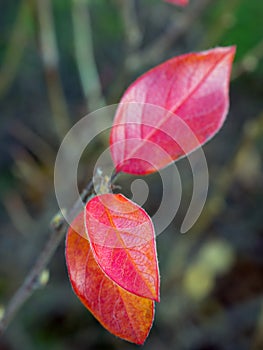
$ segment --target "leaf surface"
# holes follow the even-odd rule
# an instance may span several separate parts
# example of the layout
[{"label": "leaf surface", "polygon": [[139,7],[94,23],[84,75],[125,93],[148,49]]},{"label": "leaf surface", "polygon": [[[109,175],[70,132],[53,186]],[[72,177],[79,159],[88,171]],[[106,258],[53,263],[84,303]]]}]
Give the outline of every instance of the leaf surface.
[{"label": "leaf surface", "polygon": [[87,203],[85,211],[85,222],[87,235],[90,242],[92,251],[97,262],[106,275],[120,286],[130,292],[140,296],[159,301],[159,273],[158,269],[155,238],[153,225],[151,220],[147,213],[139,206],[120,194],[113,194],[109,193],[94,197]]},{"label": "leaf surface", "polygon": [[[94,259],[90,245],[88,241],[70,227],[67,235],[66,246],[66,259],[69,276],[73,289],[76,294],[81,301],[104,327],[113,334],[121,338],[141,345],[147,337],[153,322],[154,314],[154,303],[151,299],[142,298],[128,292],[109,279],[101,269]],[[85,230],[84,223],[84,215],[82,211],[74,221],[74,226],[79,233]]]},{"label": "leaf surface", "polygon": [[166,166],[173,161],[188,154],[208,141],[221,127],[226,117],[229,106],[229,82],[231,69],[236,47],[220,47],[208,51],[187,54],[173,58],[154,68],[143,75],[132,84],[123,95],[116,113],[110,137],[111,153],[117,171],[121,171],[133,174],[146,174],[154,172]]}]

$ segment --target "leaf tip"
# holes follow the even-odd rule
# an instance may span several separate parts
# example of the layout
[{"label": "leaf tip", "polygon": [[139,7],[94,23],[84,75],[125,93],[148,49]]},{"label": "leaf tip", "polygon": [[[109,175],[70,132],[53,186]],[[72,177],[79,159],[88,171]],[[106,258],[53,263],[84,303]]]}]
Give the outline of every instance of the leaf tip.
[{"label": "leaf tip", "polygon": [[230,45],[232,46],[228,46],[227,48],[229,52],[229,53],[233,59],[236,53],[237,47],[236,45]]}]

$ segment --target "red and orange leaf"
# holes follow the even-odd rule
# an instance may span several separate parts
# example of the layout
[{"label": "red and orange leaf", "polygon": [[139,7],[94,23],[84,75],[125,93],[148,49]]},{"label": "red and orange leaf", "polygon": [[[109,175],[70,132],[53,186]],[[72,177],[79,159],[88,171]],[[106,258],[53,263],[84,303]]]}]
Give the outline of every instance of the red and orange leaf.
[{"label": "red and orange leaf", "polygon": [[[121,338],[141,345],[147,337],[153,322],[154,314],[154,303],[152,300],[140,297],[130,293],[120,287],[106,276],[95,261],[88,241],[70,227],[69,229],[66,242],[66,259],[69,276],[73,289],[80,300],[106,329],[115,335]],[[83,211],[74,221],[74,227],[79,232],[85,231]]]},{"label": "red and orange leaf", "polygon": [[181,6],[185,6],[188,5],[188,0],[164,0],[164,1],[177,5]]},{"label": "red and orange leaf", "polygon": [[130,292],[139,296],[159,301],[159,275],[157,259],[155,237],[153,225],[151,220],[147,213],[139,206],[120,194],[113,194],[109,193],[94,197],[87,203],[85,211],[85,218],[86,232],[95,258],[98,264],[108,277],[121,287]]},{"label": "red and orange leaf", "polygon": [[226,117],[229,106],[229,82],[232,64],[235,52],[235,47],[226,47],[224,48],[217,48],[203,52],[186,54],[169,60],[149,71],[143,75],[132,84],[123,95],[116,113],[110,137],[111,153],[117,171],[121,171],[133,174],[146,174],[154,172],[183,156],[191,152],[205,143],[219,131]]}]

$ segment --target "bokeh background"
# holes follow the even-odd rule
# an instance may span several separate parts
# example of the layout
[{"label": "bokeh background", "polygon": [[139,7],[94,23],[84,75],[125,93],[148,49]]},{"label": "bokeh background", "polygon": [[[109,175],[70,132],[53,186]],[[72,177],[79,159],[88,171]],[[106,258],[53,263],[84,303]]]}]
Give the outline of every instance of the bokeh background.
[{"label": "bokeh background", "polygon": [[[0,318],[9,301],[33,265],[49,234],[49,222],[58,209],[53,189],[53,168],[57,150],[67,130],[86,113],[106,104],[116,103],[128,85],[137,77],[151,67],[175,55],[222,45],[237,45],[237,53],[231,81],[231,106],[227,120],[221,132],[204,147],[210,174],[209,196],[203,213],[191,231],[184,235],[178,232],[191,197],[192,179],[187,160],[179,160],[178,165],[183,183],[183,199],[174,221],[157,240],[161,277],[161,303],[156,306],[156,315],[151,334],[142,349],[211,350],[263,350],[263,187],[262,164],[263,140],[263,2],[254,0],[192,0],[187,8],[180,8],[158,0],[1,0],[0,5],[0,176]],[[64,256],[64,243],[61,243],[41,281],[50,275],[44,286],[38,289],[14,318],[0,342],[0,350],[6,350],[134,349],[138,346],[121,341],[104,330],[73,294],[67,275]],[[87,151],[79,170],[80,188],[84,186],[92,172],[94,162],[107,142],[107,134],[93,143]],[[151,194],[143,207],[153,214],[161,197],[162,188],[158,174],[147,179]],[[124,175],[118,181],[127,195],[131,195],[130,186],[133,178]]]}]

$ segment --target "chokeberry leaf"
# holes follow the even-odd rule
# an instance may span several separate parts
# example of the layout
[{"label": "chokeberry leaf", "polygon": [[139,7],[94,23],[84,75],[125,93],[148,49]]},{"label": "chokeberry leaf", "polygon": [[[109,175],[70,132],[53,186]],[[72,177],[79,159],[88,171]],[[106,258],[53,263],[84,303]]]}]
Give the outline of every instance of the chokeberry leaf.
[{"label": "chokeberry leaf", "polygon": [[[68,231],[66,242],[66,259],[69,276],[73,289],[80,300],[106,329],[115,335],[121,338],[141,345],[147,337],[153,322],[154,314],[154,303],[152,300],[138,296],[129,292],[122,288],[109,278],[105,274],[95,260],[88,240],[83,238],[85,229],[84,224],[84,214],[82,211],[73,222],[74,230],[71,226]],[[83,233],[81,236],[79,232]]]},{"label": "chokeberry leaf", "polygon": [[121,171],[133,174],[146,174],[154,172],[166,166],[173,161],[192,152],[210,139],[219,131],[226,117],[229,106],[229,82],[232,64],[235,52],[235,47],[221,47],[202,52],[187,54],[173,58],[154,68],[143,75],[132,84],[123,95],[116,113],[110,137],[111,153],[117,171]]}]

